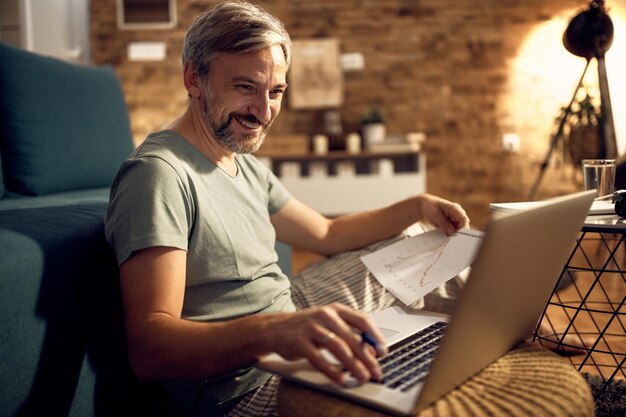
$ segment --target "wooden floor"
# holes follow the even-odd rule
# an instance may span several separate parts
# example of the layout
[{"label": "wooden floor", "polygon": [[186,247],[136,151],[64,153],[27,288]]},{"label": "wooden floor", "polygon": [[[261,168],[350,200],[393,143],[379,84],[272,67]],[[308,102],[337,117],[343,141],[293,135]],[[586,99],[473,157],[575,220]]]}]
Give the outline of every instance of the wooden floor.
[{"label": "wooden floor", "polygon": [[[624,361],[626,353],[626,307],[624,303],[626,295],[626,275],[622,271],[626,270],[626,243],[622,243],[613,259],[608,256],[607,245],[609,250],[614,249],[611,245],[615,245],[620,241],[604,243],[591,237],[584,241],[570,263],[575,269],[570,275],[562,278],[559,291],[552,298],[543,321],[549,325],[556,334],[581,335],[589,344],[586,354],[570,356],[566,357],[576,369],[596,375],[601,375],[605,380],[609,378],[625,379],[626,365]],[[304,266],[323,258],[317,254],[295,250],[293,258],[293,273],[297,274]],[[597,269],[604,265],[608,270],[617,272],[605,272],[596,280],[597,272],[580,270],[591,267]]]}]

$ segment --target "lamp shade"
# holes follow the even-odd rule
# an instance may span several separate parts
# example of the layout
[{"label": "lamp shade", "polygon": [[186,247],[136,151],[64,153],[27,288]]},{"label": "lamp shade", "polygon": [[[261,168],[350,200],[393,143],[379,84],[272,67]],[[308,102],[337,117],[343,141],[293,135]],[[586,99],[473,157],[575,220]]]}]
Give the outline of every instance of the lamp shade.
[{"label": "lamp shade", "polygon": [[572,54],[589,59],[602,56],[610,47],[612,43],[614,30],[612,21],[604,9],[603,2],[592,1],[590,9],[582,12],[575,16],[570,22],[563,36],[563,43],[566,49]]}]

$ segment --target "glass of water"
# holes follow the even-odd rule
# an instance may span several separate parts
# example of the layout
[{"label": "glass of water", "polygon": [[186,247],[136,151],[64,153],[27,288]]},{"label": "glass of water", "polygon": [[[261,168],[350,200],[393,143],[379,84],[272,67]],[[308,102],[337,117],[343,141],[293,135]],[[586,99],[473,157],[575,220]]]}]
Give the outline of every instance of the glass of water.
[{"label": "glass of water", "polygon": [[614,159],[582,159],[582,165],[584,188],[586,190],[597,189],[597,197],[602,197],[610,195],[614,192],[614,186],[616,167]]}]

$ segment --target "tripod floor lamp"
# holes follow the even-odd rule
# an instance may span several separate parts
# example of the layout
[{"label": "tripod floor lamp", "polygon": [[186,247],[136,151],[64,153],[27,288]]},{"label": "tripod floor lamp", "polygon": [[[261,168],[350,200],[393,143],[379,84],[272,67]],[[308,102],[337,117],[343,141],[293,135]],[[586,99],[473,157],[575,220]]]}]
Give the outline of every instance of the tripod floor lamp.
[{"label": "tripod floor lamp", "polygon": [[572,107],[592,59],[596,58],[601,105],[600,129],[603,158],[615,158],[617,154],[617,145],[611,105],[605,60],[605,54],[611,46],[613,39],[613,24],[606,11],[603,0],[591,0],[588,9],[576,15],[570,22],[563,36],[563,44],[570,53],[586,59],[586,65],[571,100],[565,110],[558,125],[557,131],[552,138],[548,152],[541,166],[540,171],[530,191],[529,200],[534,199],[544,174],[549,164],[553,152],[562,136],[567,120],[572,112]]}]

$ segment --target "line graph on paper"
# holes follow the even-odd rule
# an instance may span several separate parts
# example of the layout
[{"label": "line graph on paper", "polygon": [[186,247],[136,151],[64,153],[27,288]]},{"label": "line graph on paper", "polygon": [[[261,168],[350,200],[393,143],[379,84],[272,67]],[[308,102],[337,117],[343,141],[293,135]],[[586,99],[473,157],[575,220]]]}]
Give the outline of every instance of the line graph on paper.
[{"label": "line graph on paper", "polygon": [[412,242],[416,244],[405,249],[396,255],[392,255],[384,261],[384,266],[388,273],[394,277],[401,280],[406,276],[411,277],[409,286],[416,285],[423,287],[430,283],[428,276],[431,271],[445,269],[445,259],[442,259],[443,253],[452,237],[438,234],[431,239]]},{"label": "line graph on paper", "polygon": [[451,236],[446,236],[441,230],[434,230],[402,240],[361,258],[364,263],[382,285],[408,305],[413,303],[438,286],[457,275],[467,268],[473,260],[483,233],[467,229],[463,229]]}]

